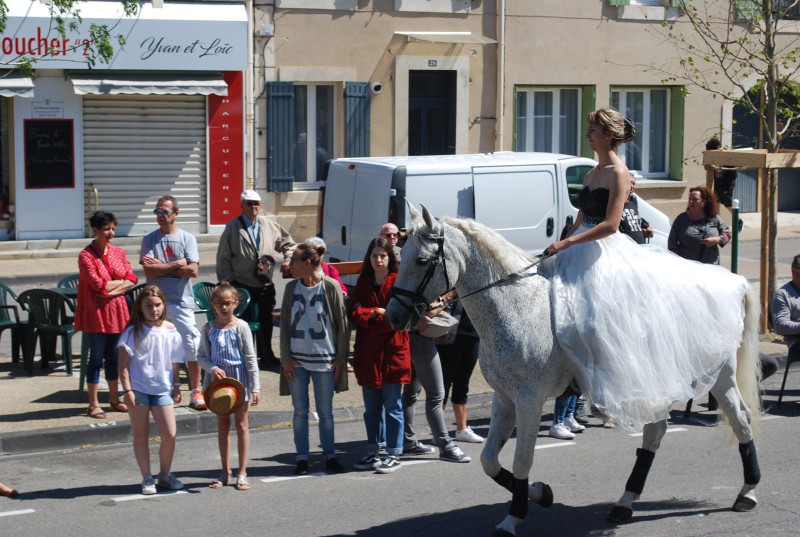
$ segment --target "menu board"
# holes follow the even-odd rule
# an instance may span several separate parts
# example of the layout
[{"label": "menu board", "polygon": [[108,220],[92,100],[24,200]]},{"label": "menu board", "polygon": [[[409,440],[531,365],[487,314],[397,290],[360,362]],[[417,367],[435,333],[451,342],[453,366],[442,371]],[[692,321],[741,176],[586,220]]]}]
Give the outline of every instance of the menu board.
[{"label": "menu board", "polygon": [[24,119],[24,128],[25,189],[74,188],[75,185],[73,119]]}]

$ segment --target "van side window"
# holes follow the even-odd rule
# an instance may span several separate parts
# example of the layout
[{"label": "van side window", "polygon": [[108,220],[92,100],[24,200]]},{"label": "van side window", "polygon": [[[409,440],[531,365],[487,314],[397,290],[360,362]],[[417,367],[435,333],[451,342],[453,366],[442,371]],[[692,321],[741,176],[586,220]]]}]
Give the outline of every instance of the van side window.
[{"label": "van side window", "polygon": [[565,171],[570,202],[577,210],[578,206],[578,196],[583,187],[583,182],[585,177],[592,168],[591,166],[583,165],[569,166]]}]

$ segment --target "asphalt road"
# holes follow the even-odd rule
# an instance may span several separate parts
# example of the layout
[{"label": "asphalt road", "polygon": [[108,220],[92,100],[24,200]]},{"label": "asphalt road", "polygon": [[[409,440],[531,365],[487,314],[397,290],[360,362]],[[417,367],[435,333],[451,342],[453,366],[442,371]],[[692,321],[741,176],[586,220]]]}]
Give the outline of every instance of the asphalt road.
[{"label": "asphalt road", "polygon": [[[206,487],[219,468],[215,434],[179,439],[173,470],[186,485],[184,492],[145,497],[138,494],[140,479],[130,445],[5,457],[0,462],[0,479],[19,488],[22,496],[16,500],[0,498],[0,525],[3,534],[18,537],[49,535],[71,536],[110,532],[123,535],[166,534],[173,535],[225,534],[293,537],[326,536],[406,537],[411,536],[488,536],[507,511],[510,495],[484,475],[478,460],[481,445],[461,444],[474,461],[469,464],[452,464],[424,458],[406,460],[396,474],[386,475],[355,471],[335,476],[320,474],[321,460],[312,454],[310,477],[294,478],[291,428],[252,431],[249,475],[253,488],[243,493],[229,487],[218,491]],[[621,493],[642,439],[620,431],[603,429],[598,422],[570,443],[546,437],[547,422],[543,422],[531,477],[552,485],[556,503],[547,510],[531,504],[528,518],[519,528],[518,535],[647,537],[672,536],[795,536],[800,522],[796,498],[797,469],[800,465],[798,403],[790,401],[762,421],[758,455],[763,475],[756,511],[736,514],[729,509],[741,485],[742,473],[737,447],[728,443],[728,427],[703,427],[693,422],[672,424],[655,461],[642,500],[636,503],[634,521],[620,527],[604,522],[609,508]],[[361,421],[337,422],[336,431],[340,460],[349,468],[362,455],[364,431]],[[502,454],[503,465],[510,469],[513,439]],[[473,420],[473,427],[482,434],[487,433],[488,419]],[[312,427],[311,445],[314,450],[319,443]]]}]

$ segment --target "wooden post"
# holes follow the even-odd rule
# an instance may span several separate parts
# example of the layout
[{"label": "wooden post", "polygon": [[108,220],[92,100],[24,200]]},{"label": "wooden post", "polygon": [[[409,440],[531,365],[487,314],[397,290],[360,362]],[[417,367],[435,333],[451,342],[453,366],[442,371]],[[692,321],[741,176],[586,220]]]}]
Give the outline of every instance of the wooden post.
[{"label": "wooden post", "polygon": [[761,213],[761,245],[760,268],[760,301],[761,311],[759,329],[762,334],[768,332],[769,274],[769,264],[770,244],[769,240],[770,228],[770,221],[769,216],[771,199],[769,193],[770,190],[768,178],[765,177],[767,169],[762,167],[758,169],[758,179],[759,205]]}]

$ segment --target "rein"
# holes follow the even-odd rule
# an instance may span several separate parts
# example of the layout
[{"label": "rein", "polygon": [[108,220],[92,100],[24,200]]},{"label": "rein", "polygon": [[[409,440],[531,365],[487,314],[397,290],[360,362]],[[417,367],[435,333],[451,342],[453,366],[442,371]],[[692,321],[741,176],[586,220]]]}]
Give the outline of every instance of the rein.
[{"label": "rein", "polygon": [[[449,279],[444,254],[444,236],[438,236],[436,240],[438,247],[435,258],[431,259],[426,272],[414,293],[395,286],[391,290],[391,295],[398,298],[398,302],[420,318],[427,312],[444,307],[448,307],[460,300],[510,281],[514,281],[531,276],[535,274],[526,272],[551,256],[553,254],[540,254],[535,261],[523,268],[500,279],[452,300],[443,300],[441,294],[438,298],[439,302],[430,305],[422,299],[422,295],[430,282],[438,265],[441,264],[444,272],[446,287],[450,291]],[[406,297],[411,299],[411,305],[407,304],[399,297]]]}]

